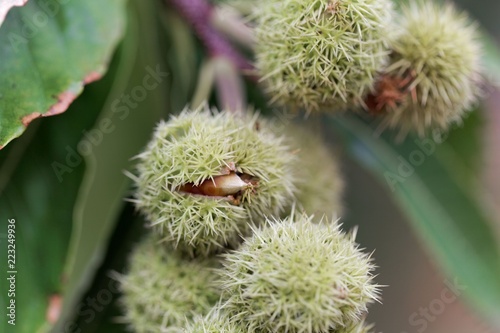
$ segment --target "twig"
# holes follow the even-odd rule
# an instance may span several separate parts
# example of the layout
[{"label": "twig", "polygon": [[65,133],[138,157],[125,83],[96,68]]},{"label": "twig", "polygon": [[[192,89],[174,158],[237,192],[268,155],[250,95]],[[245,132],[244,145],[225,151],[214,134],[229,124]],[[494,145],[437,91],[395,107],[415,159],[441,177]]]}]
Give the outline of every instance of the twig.
[{"label": "twig", "polygon": [[223,57],[229,60],[241,71],[246,74],[253,72],[253,65],[233,47],[210,23],[214,8],[207,0],[164,0],[168,3],[171,4],[192,27],[196,35],[200,39],[210,56],[215,57]]}]

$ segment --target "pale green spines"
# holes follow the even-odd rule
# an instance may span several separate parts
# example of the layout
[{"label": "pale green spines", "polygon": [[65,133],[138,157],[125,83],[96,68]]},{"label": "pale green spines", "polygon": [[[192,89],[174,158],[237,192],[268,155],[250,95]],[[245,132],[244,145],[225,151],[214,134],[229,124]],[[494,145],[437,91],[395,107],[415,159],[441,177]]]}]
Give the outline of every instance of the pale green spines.
[{"label": "pale green spines", "polygon": [[182,257],[177,253],[168,250],[158,242],[157,237],[150,236],[137,246],[131,257],[128,272],[120,278],[123,295],[122,303],[125,310],[124,319],[136,333],[181,332],[188,319],[207,314],[220,298],[220,293],[214,282],[217,277],[214,271],[218,264],[215,259],[195,260],[188,260]]},{"label": "pale green spines", "polygon": [[[206,105],[193,111],[187,109],[167,122],[161,122],[157,127],[152,140],[144,152],[138,156],[140,162],[137,168],[135,203],[163,239],[183,251],[193,254],[207,255],[239,240],[239,235],[246,232],[252,217],[259,217],[269,214],[278,214],[293,200],[294,182],[290,170],[294,157],[280,138],[270,132],[267,122],[254,115],[234,115],[227,112],[211,112]],[[243,184],[240,190],[235,193],[230,191],[228,195],[200,193],[201,187],[215,184],[216,177],[229,176],[236,178],[238,184]]]},{"label": "pale green spines", "polygon": [[370,333],[373,326],[365,324],[364,320],[359,322],[358,322],[339,329],[332,332],[330,333]]},{"label": "pale green spines", "polygon": [[361,105],[365,94],[372,88],[376,74],[386,63],[388,54],[387,31],[392,15],[391,0],[270,0],[257,2],[254,16],[257,23],[256,67],[273,102],[294,107],[303,108],[307,111],[316,111],[324,106],[334,110]]},{"label": "pale green spines", "polygon": [[384,120],[386,125],[400,129],[403,135],[410,131],[416,131],[422,136],[427,128],[447,129],[450,124],[461,120],[464,114],[477,99],[480,92],[479,85],[481,80],[480,69],[481,49],[476,28],[464,13],[458,13],[451,4],[439,5],[429,1],[416,1],[403,8],[398,35],[392,43],[393,53],[390,64],[385,74],[407,82],[406,98],[397,107],[387,109]]},{"label": "pale green spines", "polygon": [[308,333],[329,332],[347,327],[354,322],[360,322],[363,315],[367,310],[367,304],[378,299],[378,287],[372,283],[374,267],[369,256],[360,251],[354,240],[354,234],[343,234],[336,223],[315,224],[311,222],[312,218],[305,215],[292,216],[282,221],[268,221],[270,225],[262,229],[256,230],[253,236],[245,241],[239,250],[227,255],[221,274],[220,286],[224,288],[222,308],[231,315],[233,320],[246,326],[250,332],[299,332]]},{"label": "pale green spines", "polygon": [[331,217],[339,216],[342,212],[342,198],[344,187],[344,183],[337,160],[328,146],[323,141],[321,137],[310,130],[302,128],[298,126],[290,126],[285,130],[293,144],[293,148],[297,148],[297,161],[293,164],[295,177],[297,180],[296,208],[320,218],[324,215]]},{"label": "pale green spines", "polygon": [[209,314],[204,317],[198,316],[193,321],[189,323],[184,331],[186,333],[248,333],[248,330],[247,330],[235,323],[230,320],[229,317],[222,313],[218,307],[215,307]]}]

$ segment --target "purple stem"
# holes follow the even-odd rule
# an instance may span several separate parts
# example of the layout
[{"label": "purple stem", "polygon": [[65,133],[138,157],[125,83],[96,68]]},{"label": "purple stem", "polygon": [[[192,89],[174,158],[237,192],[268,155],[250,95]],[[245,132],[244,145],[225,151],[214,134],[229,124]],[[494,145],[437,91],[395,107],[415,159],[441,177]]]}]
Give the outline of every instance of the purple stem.
[{"label": "purple stem", "polygon": [[245,72],[252,71],[253,67],[250,62],[237,51],[210,23],[213,7],[207,0],[166,0],[166,2],[171,4],[193,28],[196,34],[203,44],[210,56],[215,57],[221,56],[230,60],[240,70]]}]

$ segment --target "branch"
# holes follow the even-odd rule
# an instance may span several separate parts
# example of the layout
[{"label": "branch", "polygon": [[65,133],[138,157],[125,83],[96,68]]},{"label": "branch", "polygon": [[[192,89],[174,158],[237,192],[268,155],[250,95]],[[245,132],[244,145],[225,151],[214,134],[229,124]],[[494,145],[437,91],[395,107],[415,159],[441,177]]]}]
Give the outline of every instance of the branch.
[{"label": "branch", "polygon": [[245,73],[253,72],[253,67],[251,63],[235,49],[225,37],[218,32],[210,23],[214,8],[207,0],[164,0],[176,9],[179,13],[192,27],[195,33],[202,43],[211,57],[223,57],[229,60],[240,70]]}]

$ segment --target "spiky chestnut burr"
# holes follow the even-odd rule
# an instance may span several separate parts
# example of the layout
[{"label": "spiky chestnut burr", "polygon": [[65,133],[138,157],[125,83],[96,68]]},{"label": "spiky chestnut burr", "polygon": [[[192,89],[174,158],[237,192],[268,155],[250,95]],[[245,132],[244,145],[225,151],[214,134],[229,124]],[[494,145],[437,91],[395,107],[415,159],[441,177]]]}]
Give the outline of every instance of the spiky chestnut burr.
[{"label": "spiky chestnut burr", "polygon": [[388,26],[392,16],[391,0],[270,0],[258,2],[255,7],[256,35],[257,40],[256,53],[256,67],[266,89],[274,102],[294,108],[304,108],[307,112],[317,111],[321,108],[336,110],[362,105],[364,96],[373,86],[375,74],[385,65],[389,53],[387,36]]},{"label": "spiky chestnut burr", "polygon": [[338,330],[334,330],[329,333],[367,333],[371,332],[373,325],[367,325],[364,320],[361,320],[361,321],[347,325],[346,327],[339,328]]},{"label": "spiky chestnut burr", "polygon": [[138,156],[139,161],[137,175],[134,179],[137,187],[134,201],[158,234],[166,241],[180,250],[195,255],[208,255],[228,245],[240,242],[240,234],[245,234],[252,220],[259,220],[266,215],[278,215],[293,200],[294,180],[290,169],[295,158],[281,138],[273,134],[268,123],[254,114],[235,115],[225,111],[213,112],[205,105],[196,110],[187,109],[167,122],[160,122],[146,150]]},{"label": "spiky chestnut burr", "polygon": [[215,283],[216,277],[214,270],[218,265],[218,261],[214,259],[196,260],[191,260],[184,258],[178,253],[170,251],[160,244],[157,235],[150,235],[137,246],[130,258],[128,271],[123,275],[119,277],[123,294],[122,303],[125,311],[124,320],[136,333],[177,332],[181,332],[187,320],[199,315],[206,315],[220,298],[220,292]]},{"label": "spiky chestnut burr", "polygon": [[[289,125],[285,130],[292,147],[296,149],[297,160],[293,165],[294,173],[296,180],[297,190],[295,207],[309,214],[313,214],[320,219],[325,215],[329,217],[340,216],[342,213],[342,198],[344,187],[344,183],[343,178],[340,172],[340,167],[336,157],[318,134],[307,128],[294,125]],[[292,206],[287,210],[287,214],[291,212]]]},{"label": "spiky chestnut burr", "polygon": [[[252,330],[239,325],[233,321],[216,306],[209,314],[204,317],[200,316],[195,317],[195,319],[189,322],[183,332],[186,333],[258,333],[269,332],[265,331]],[[329,333],[369,333],[373,326],[365,324],[364,320],[361,321],[347,325],[346,327],[343,327],[329,331]]]},{"label": "spiky chestnut burr", "polygon": [[222,308],[230,314],[232,320],[245,326],[251,332],[327,333],[340,331],[353,323],[360,322],[367,309],[367,304],[378,299],[379,288],[373,282],[373,265],[369,255],[364,254],[354,241],[355,234],[344,234],[336,223],[314,224],[308,215],[292,215],[284,220],[268,221],[269,225],[255,231],[253,236],[245,241],[239,249],[225,256],[224,266],[220,271],[220,285],[223,289]]},{"label": "spiky chestnut burr", "polygon": [[198,315],[193,321],[189,323],[183,333],[248,333],[249,331],[245,329],[241,326],[231,321],[228,316],[221,312],[219,307],[216,306],[209,314],[204,317]]},{"label": "spiky chestnut burr", "polygon": [[378,83],[375,95],[371,97],[371,110],[383,114],[382,126],[399,129],[402,138],[411,130],[423,136],[428,128],[437,128],[445,130],[453,123],[460,122],[465,113],[477,99],[480,93],[481,69],[480,63],[481,49],[476,28],[464,13],[459,13],[451,4],[441,5],[428,1],[414,1],[403,8],[392,46],[393,52],[388,66]]}]

